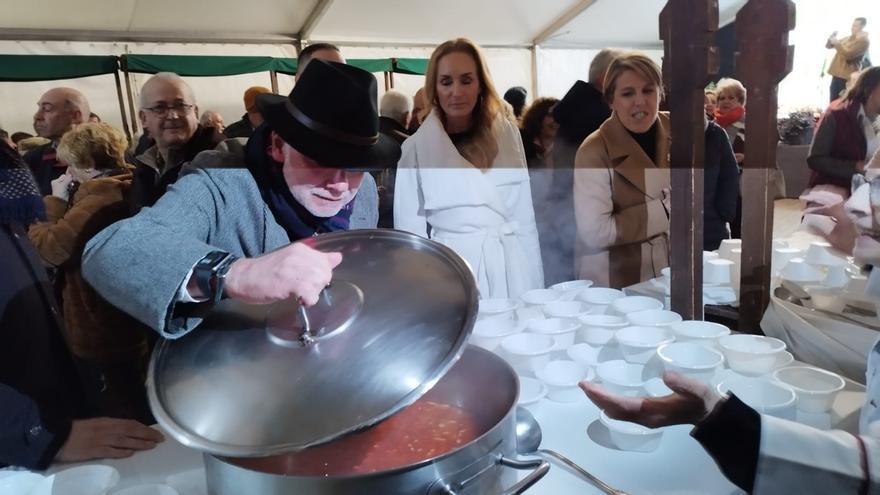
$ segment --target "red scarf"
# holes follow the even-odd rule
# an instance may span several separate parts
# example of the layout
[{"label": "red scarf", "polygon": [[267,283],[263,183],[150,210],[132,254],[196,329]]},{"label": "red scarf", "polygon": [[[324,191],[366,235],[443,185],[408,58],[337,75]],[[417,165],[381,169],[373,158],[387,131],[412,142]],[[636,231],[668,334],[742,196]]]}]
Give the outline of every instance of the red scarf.
[{"label": "red scarf", "polygon": [[726,113],[724,113],[716,109],[715,116],[715,122],[723,128],[726,128],[738,121],[742,118],[745,112],[745,106],[739,106]]}]

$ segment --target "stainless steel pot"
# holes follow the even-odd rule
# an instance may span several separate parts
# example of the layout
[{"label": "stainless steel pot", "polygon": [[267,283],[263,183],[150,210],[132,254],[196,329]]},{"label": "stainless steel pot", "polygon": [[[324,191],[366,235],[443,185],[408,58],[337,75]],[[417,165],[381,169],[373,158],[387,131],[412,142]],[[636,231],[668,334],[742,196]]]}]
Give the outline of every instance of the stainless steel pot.
[{"label": "stainless steel pot", "polygon": [[[273,458],[227,458],[204,454],[209,495],[230,495],[253,494],[268,495],[311,494],[324,495],[407,494],[445,495],[458,494],[517,494],[523,492],[547,473],[550,465],[540,460],[516,461],[515,412],[518,390],[518,381],[514,372],[507,363],[490,352],[470,345],[456,364],[424,397],[432,401],[454,405],[468,412],[477,422],[482,435],[463,447],[436,458],[386,471],[362,475],[336,477],[288,476],[258,471],[261,463],[272,464]],[[532,471],[523,480],[516,482],[516,469]]]}]

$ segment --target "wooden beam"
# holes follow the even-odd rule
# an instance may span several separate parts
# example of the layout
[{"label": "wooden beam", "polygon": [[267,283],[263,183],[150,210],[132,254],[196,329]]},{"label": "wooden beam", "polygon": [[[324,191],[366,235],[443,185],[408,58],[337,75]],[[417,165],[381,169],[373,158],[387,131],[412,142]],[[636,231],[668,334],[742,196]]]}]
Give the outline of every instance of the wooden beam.
[{"label": "wooden beam", "polygon": [[703,318],[702,277],[703,214],[704,203],[703,177],[705,134],[704,88],[718,71],[717,49],[713,45],[714,32],[718,29],[718,8],[716,0],[669,0],[660,15],[660,36],[664,43],[663,73],[673,137],[670,151],[671,197],[671,303],[672,309],[687,320]]},{"label": "wooden beam", "polygon": [[778,134],[776,124],[778,83],[791,71],[795,47],[788,45],[789,32],[795,26],[795,4],[790,0],[750,0],[736,15],[736,34],[738,45],[736,57],[736,72],[748,91],[746,122],[745,156],[741,185],[743,193],[742,224],[742,267],[740,287],[740,308],[739,331],[758,333],[760,321],[769,303],[770,290],[774,195],[775,189],[770,172],[775,169]]},{"label": "wooden beam", "polygon": [[597,0],[579,0],[576,4],[567,10],[555,19],[532,38],[532,44],[537,45],[542,43],[548,39],[554,34],[594,4]]},{"label": "wooden beam", "polygon": [[213,32],[169,31],[129,31],[107,30],[77,30],[4,28],[0,32],[0,40],[29,41],[52,41],[119,42],[193,43],[252,44],[289,44],[295,42],[297,38],[293,36],[280,35],[265,33],[232,33],[223,31]]},{"label": "wooden beam", "polygon": [[301,40],[308,40],[316,27],[328,11],[334,0],[318,0],[299,32],[297,38]]}]

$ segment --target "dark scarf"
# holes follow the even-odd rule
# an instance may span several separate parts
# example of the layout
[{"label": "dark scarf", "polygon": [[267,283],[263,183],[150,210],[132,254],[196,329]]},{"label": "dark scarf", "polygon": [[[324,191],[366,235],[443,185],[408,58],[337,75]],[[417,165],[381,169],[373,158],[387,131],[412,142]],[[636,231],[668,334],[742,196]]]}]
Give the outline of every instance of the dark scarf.
[{"label": "dark scarf", "polygon": [[18,153],[7,144],[4,140],[0,139],[0,224],[17,224],[26,227],[37,220],[46,220],[44,203],[32,174]]},{"label": "dark scarf", "polygon": [[265,125],[260,125],[248,141],[246,151],[246,162],[259,188],[263,200],[272,212],[276,221],[287,233],[292,242],[322,233],[347,230],[350,224],[350,217],[353,210],[354,199],[347,204],[334,216],[325,218],[313,215],[293,197],[283,175],[282,164],[271,159],[266,151],[270,143],[269,138],[271,130]]},{"label": "dark scarf", "polygon": [[649,129],[649,130],[643,133],[636,133],[627,129],[627,131],[640,147],[651,161],[656,164],[657,131],[658,121],[655,120],[654,124]]}]

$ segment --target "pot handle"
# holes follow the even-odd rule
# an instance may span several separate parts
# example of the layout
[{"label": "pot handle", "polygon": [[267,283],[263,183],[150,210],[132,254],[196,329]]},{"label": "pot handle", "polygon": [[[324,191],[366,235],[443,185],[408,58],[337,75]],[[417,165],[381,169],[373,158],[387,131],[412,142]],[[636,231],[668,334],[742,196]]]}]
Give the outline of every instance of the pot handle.
[{"label": "pot handle", "polygon": [[[541,459],[517,460],[500,456],[497,463],[504,466],[519,470],[526,470],[534,468],[534,470],[521,480],[512,486],[499,493],[499,495],[520,495],[546,475],[549,470],[550,466],[548,462]],[[444,495],[459,495],[467,486],[470,483],[487,471],[483,470],[475,475],[462,481],[457,483],[453,486],[443,483],[440,487],[440,493]]]}]

